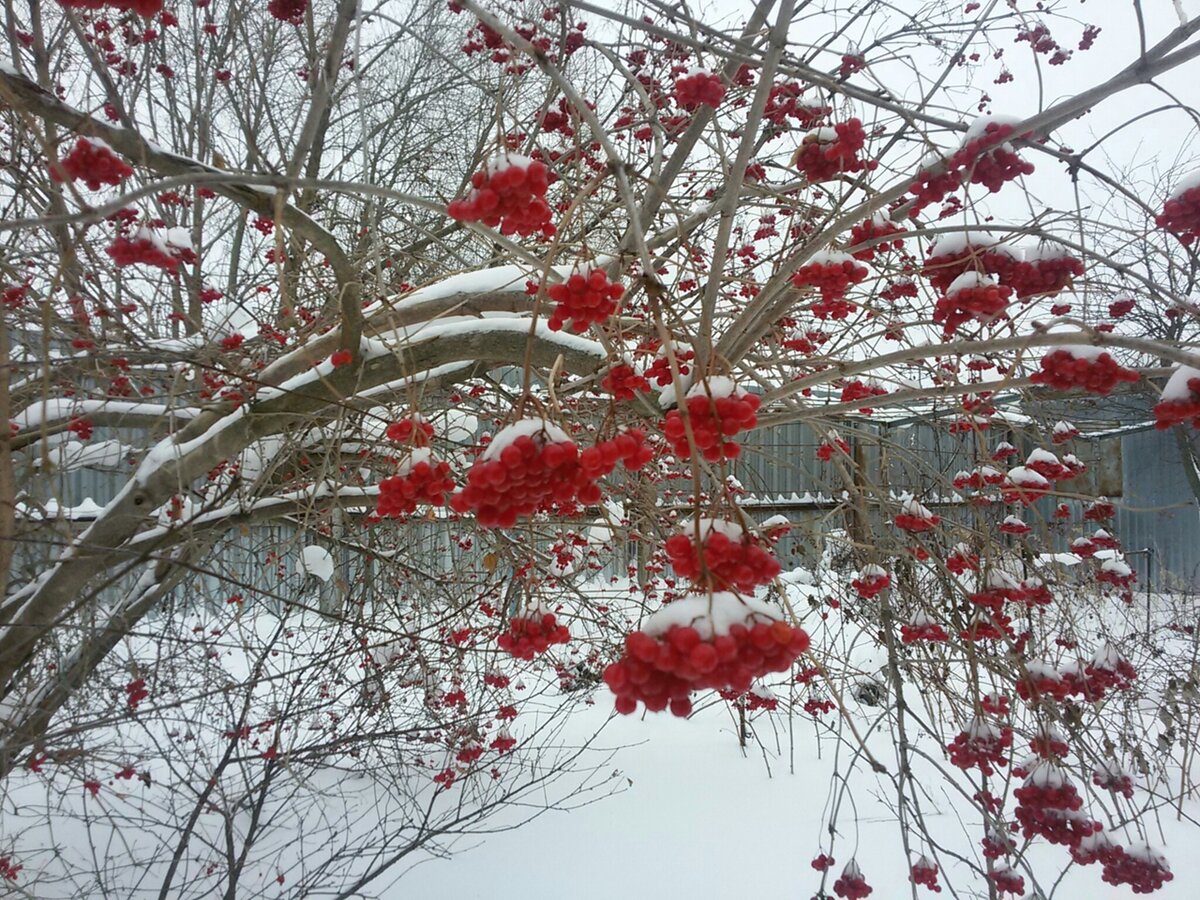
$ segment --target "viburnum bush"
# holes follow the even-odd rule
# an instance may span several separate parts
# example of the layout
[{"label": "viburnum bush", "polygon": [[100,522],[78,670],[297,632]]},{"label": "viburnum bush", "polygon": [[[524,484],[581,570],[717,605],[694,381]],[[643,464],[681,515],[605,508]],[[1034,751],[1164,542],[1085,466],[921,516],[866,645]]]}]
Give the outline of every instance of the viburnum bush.
[{"label": "viburnum bush", "polygon": [[[786,813],[817,858],[805,871],[766,866],[762,893],[853,898],[920,890],[959,896],[1085,896],[1102,882],[1138,894],[1188,885],[1194,811],[1197,627],[1188,594],[1200,423],[1199,188],[1188,143],[1200,25],[1184,4],[925,3],[916,19],[900,4],[757,4],[738,22],[681,6],[424,0],[374,16],[346,4],[65,0],[11,9],[0,130],[7,252],[0,274],[7,430],[0,476],[0,778],[5,779],[0,878],[28,896],[175,896],[366,893],[449,834],[482,833],[624,784],[596,737],[614,710],[649,741],[719,726],[785,785],[804,774],[825,793]],[[645,891],[704,895],[703,866]]]}]

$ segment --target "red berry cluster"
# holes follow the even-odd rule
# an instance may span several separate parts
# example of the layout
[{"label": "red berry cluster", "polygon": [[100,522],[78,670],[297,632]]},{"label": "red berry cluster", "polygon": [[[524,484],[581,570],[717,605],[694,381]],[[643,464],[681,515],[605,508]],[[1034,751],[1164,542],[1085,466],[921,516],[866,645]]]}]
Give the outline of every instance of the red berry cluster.
[{"label": "red berry cluster", "polygon": [[922,613],[916,613],[909,622],[901,625],[901,640],[905,645],[924,641],[933,642],[941,642],[948,641],[949,635],[941,625],[933,621]]},{"label": "red berry cluster", "polygon": [[975,719],[967,729],[959,733],[947,747],[951,764],[965,770],[976,767],[987,777],[995,773],[995,767],[1004,767],[1009,763],[1008,752],[1012,746],[1013,736],[1012,729],[1006,726],[998,728],[980,719]]},{"label": "red berry cluster", "polygon": [[833,108],[813,103],[807,103],[802,100],[803,88],[798,82],[783,82],[772,86],[764,111],[764,119],[779,127],[785,125],[789,119],[794,120],[798,128],[810,128],[832,112]]},{"label": "red berry cluster", "polygon": [[166,245],[143,232],[140,232],[133,237],[119,236],[105,250],[119,268],[140,263],[161,268],[171,273],[177,273],[181,259]]},{"label": "red berry cluster", "polygon": [[969,570],[977,572],[979,565],[979,558],[977,554],[972,553],[964,544],[954,550],[946,559],[946,566],[948,570],[956,575],[960,575]]},{"label": "red berry cluster", "polygon": [[634,400],[639,393],[648,392],[652,389],[649,381],[645,376],[638,373],[632,366],[621,364],[611,368],[602,379],[600,385],[603,390],[607,391],[617,400]]},{"label": "red berry cluster", "polygon": [[1030,533],[1032,529],[1027,523],[1014,516],[1007,516],[998,528],[1001,533],[1020,536]]},{"label": "red berry cluster", "polygon": [[1186,247],[1200,238],[1200,182],[1194,186],[1179,191],[1165,203],[1163,211],[1156,217],[1155,221],[1157,226],[1175,234]]},{"label": "red berry cluster", "polygon": [[886,240],[889,236],[904,233],[905,229],[882,216],[877,216],[852,227],[850,235],[850,244],[852,248],[871,242],[871,245],[853,251],[851,255],[854,259],[866,262],[872,261],[876,255],[890,249],[900,250],[903,246],[903,239],[897,238]]},{"label": "red berry cluster", "polygon": [[1013,287],[1018,298],[1023,299],[1034,296],[1053,296],[1072,284],[1073,278],[1083,276],[1085,270],[1083,264],[1080,260],[1068,255],[1062,255],[1057,257],[1041,256],[1031,261],[1023,261],[1014,267],[1008,281],[1001,276],[1001,281]]},{"label": "red berry cluster", "polygon": [[541,420],[525,419],[501,431],[468,471],[466,487],[450,497],[450,507],[459,513],[474,512],[480,526],[511,528],[517,519],[554,508],[571,511],[579,504],[598,503],[602,494],[595,482],[612,471],[619,460],[631,471],[642,467],[654,454],[644,445],[644,432],[632,429],[583,451],[558,428]]},{"label": "red berry cluster", "polygon": [[1081,388],[1091,393],[1107,395],[1121,382],[1137,382],[1141,376],[1135,371],[1121,367],[1106,351],[1095,355],[1077,355],[1068,349],[1056,349],[1042,357],[1039,371],[1032,374],[1029,380],[1038,384],[1044,384],[1059,390]]},{"label": "red berry cluster", "polygon": [[[871,397],[884,396],[888,394],[887,390],[877,385],[864,382],[858,379],[847,382],[842,388],[839,402],[846,403]],[[868,407],[862,407],[858,411],[865,414],[869,414],[874,411]]]},{"label": "red berry cluster", "polygon": [[1108,307],[1108,313],[1111,318],[1119,318],[1125,316],[1136,307],[1136,300],[1129,298],[1113,301]]},{"label": "red berry cluster", "polygon": [[939,869],[937,864],[923,855],[912,865],[910,872],[910,878],[913,884],[927,887],[934,892],[941,892],[941,888],[937,881]]},{"label": "red berry cluster", "polygon": [[835,860],[832,855],[828,855],[822,852],[811,861],[810,865],[814,870],[823,872],[826,871],[835,864]]},{"label": "red berry cluster", "polygon": [[528,661],[543,653],[552,645],[569,643],[571,638],[568,628],[558,623],[555,614],[545,613],[514,617],[509,620],[508,630],[500,634],[497,641],[499,647],[516,658]]},{"label": "red berry cluster", "polygon": [[1095,770],[1093,774],[1092,781],[1095,786],[1120,794],[1127,799],[1132,799],[1134,791],[1132,776],[1115,765],[1109,765],[1104,768]]},{"label": "red berry cluster", "polygon": [[877,161],[860,159],[859,152],[865,147],[866,133],[861,121],[855,117],[836,125],[832,128],[822,128],[807,134],[793,159],[793,164],[804,172],[809,182],[814,183],[830,180],[840,174],[875,170],[878,165]]},{"label": "red berry cluster", "polygon": [[781,572],[781,566],[772,554],[757,543],[741,527],[729,522],[700,519],[701,542],[697,543],[695,523],[688,523],[683,532],[674,535],[666,541],[665,550],[672,567],[680,577],[690,579],[697,587],[707,590],[734,590],[745,593],[752,593],[756,587],[769,583]]},{"label": "red berry cluster", "polygon": [[1116,847],[1104,860],[1102,880],[1111,885],[1130,885],[1134,894],[1148,894],[1160,889],[1168,881],[1173,879],[1165,858],[1144,843],[1126,849]]},{"label": "red berry cluster", "polygon": [[720,104],[726,93],[726,88],[718,75],[705,71],[698,70],[690,73],[676,80],[674,90],[675,98],[678,104],[685,109],[694,110],[703,105],[715,108]]},{"label": "red berry cluster", "polygon": [[[687,415],[697,450],[709,462],[736,458],[740,452],[740,444],[728,439],[753,428],[757,425],[757,411],[762,401],[758,396],[737,388],[728,378],[715,377],[692,387],[686,398]],[[692,453],[683,414],[676,408],[667,414],[662,429],[677,457],[688,458]]]},{"label": "red berry cluster", "polygon": [[376,515],[383,517],[397,517],[413,513],[419,504],[428,504],[435,507],[442,507],[446,501],[446,495],[454,490],[455,485],[448,463],[434,459],[426,448],[418,448],[402,463],[398,474],[380,481]]},{"label": "red berry cluster", "polygon": [[1153,408],[1156,429],[1164,430],[1178,424],[1190,423],[1193,428],[1200,429],[1200,370],[1182,367],[1174,372],[1165,387],[1162,398]]},{"label": "red berry cluster", "polygon": [[871,894],[873,889],[866,881],[855,860],[851,859],[844,868],[840,876],[834,883],[834,891],[837,896],[850,900],[861,900]]},{"label": "red berry cluster", "polygon": [[1091,521],[1105,521],[1113,518],[1116,513],[1116,509],[1114,505],[1105,498],[1101,497],[1091,503],[1083,512],[1083,519]]},{"label": "red berry cluster", "polygon": [[915,217],[927,207],[935,203],[940,203],[949,195],[954,193],[961,187],[962,177],[960,172],[944,168],[943,164],[938,160],[920,170],[908,190],[914,197],[909,212],[910,217]]},{"label": "red berry cluster", "polygon": [[104,142],[92,138],[80,137],[71,152],[62,158],[58,167],[54,168],[51,173],[53,180],[60,182],[67,180],[83,180],[90,190],[97,191],[104,185],[116,186],[133,174],[133,169],[128,165]]},{"label": "red berry cluster", "polygon": [[163,0],[59,0],[60,5],[69,8],[89,9],[94,10],[107,7],[124,12],[131,11],[147,18],[152,17],[163,10]]},{"label": "red berry cluster", "polygon": [[553,237],[556,227],[550,222],[551,211],[544,199],[548,185],[548,173],[544,163],[512,154],[503,156],[472,175],[471,182],[473,190],[466,199],[452,201],[447,208],[447,215],[459,221],[480,221],[490,227],[499,227],[502,234],[528,236],[539,233],[546,237]]},{"label": "red berry cluster", "polygon": [[305,12],[308,7],[308,0],[270,0],[267,8],[270,15],[280,21],[291,24],[298,25],[303,22]]},{"label": "red berry cluster", "polygon": [[[616,696],[616,710],[623,715],[635,712],[639,702],[654,713],[669,708],[674,715],[682,717],[691,714],[690,692],[703,689],[730,690],[741,693],[749,689],[754,680],[769,673],[788,671],[795,659],[810,646],[807,633],[773,617],[771,608],[758,604],[745,607],[740,620],[721,628],[706,629],[707,638],[693,625],[672,624],[661,636],[637,630],[626,637],[624,655],[605,669],[604,681]],[[732,617],[731,605],[744,602],[733,594],[717,594],[678,599],[662,611],[675,614],[676,608],[697,613],[698,624],[703,625],[709,603],[723,606],[710,615],[719,626]],[[645,626],[652,629],[652,620]]]},{"label": "red berry cluster", "polygon": [[969,237],[964,245],[956,245],[955,249],[946,249],[944,244],[933,244],[919,274],[927,279],[933,287],[943,294],[947,292],[956,279],[965,273],[972,272],[993,277],[998,283],[1014,287],[1015,274],[1022,264],[1019,259],[1004,247],[972,242]]},{"label": "red berry cluster", "polygon": [[[791,281],[796,288],[814,287],[819,288],[823,302],[842,300],[850,287],[863,281],[869,273],[866,267],[858,263],[849,255],[837,252],[826,252],[802,267],[792,276]],[[845,318],[841,315],[832,318]],[[850,306],[848,310],[852,311],[854,307]],[[819,318],[826,318],[818,314]]]},{"label": "red berry cluster", "polygon": [[817,449],[815,454],[817,459],[823,462],[829,462],[833,457],[835,447],[841,451],[844,455],[850,455],[851,449],[849,444],[841,438],[834,437],[830,439],[823,440]]},{"label": "red berry cluster", "polygon": [[1005,478],[1001,494],[1005,503],[1021,503],[1029,506],[1050,491],[1051,486],[1049,481],[1035,471],[1024,466],[1019,466],[1010,470]]},{"label": "red berry cluster", "polygon": [[387,427],[385,433],[388,439],[397,443],[410,445],[416,447],[424,447],[428,446],[434,434],[433,426],[418,415],[412,415],[391,423]]},{"label": "red berry cluster", "polygon": [[548,323],[550,330],[559,331],[567,324],[574,333],[581,333],[595,322],[603,322],[616,311],[618,302],[625,292],[623,286],[609,281],[606,272],[599,268],[577,268],[565,281],[550,285],[547,290],[548,295],[556,304]]},{"label": "red berry cluster", "polygon": [[952,284],[945,295],[936,302],[932,320],[943,324],[944,335],[950,336],[963,324],[972,320],[986,323],[1005,317],[1012,295],[1012,289],[987,277],[966,273]]},{"label": "red berry cluster", "polygon": [[1009,866],[996,867],[990,874],[989,878],[998,893],[1010,893],[1019,895],[1024,894],[1024,881],[1023,877],[1015,873]]},{"label": "red berry cluster", "polygon": [[1005,123],[989,122],[985,126],[982,134],[968,141],[954,154],[949,163],[951,170],[968,170],[965,180],[972,184],[983,184],[992,192],[998,192],[1004,183],[1034,172],[1034,166],[1023,159],[1005,142],[1014,132],[1013,125]]},{"label": "red berry cluster", "polygon": [[890,575],[879,566],[869,565],[863,568],[856,578],[851,581],[852,586],[862,599],[871,599],[892,585]]},{"label": "red berry cluster", "polygon": [[1015,817],[1020,824],[1026,840],[1040,835],[1053,844],[1076,847],[1083,838],[1102,830],[1102,826],[1081,813],[1083,801],[1074,785],[1062,771],[1053,765],[1042,763],[1030,775],[1021,786],[1013,792],[1019,803],[1015,810]]},{"label": "red berry cluster", "polygon": [[932,529],[940,523],[941,519],[913,498],[909,498],[904,503],[901,513],[897,514],[893,520],[896,527],[911,533],[919,533]]}]

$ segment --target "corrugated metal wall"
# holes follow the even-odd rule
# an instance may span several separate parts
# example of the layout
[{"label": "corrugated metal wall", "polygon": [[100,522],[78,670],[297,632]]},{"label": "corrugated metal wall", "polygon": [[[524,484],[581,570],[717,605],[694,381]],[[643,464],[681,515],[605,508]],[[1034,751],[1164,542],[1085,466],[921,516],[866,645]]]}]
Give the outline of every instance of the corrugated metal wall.
[{"label": "corrugated metal wall", "polygon": [[[1200,587],[1200,514],[1173,434],[1149,430],[1090,442],[1077,439],[1071,447],[1090,467],[1079,492],[1088,496],[1104,486],[1119,502],[1117,532],[1127,550],[1153,549],[1155,564],[1153,583],[1186,583]],[[731,471],[747,492],[742,502],[758,521],[782,511],[796,528],[777,548],[785,568],[812,564],[821,551],[822,535],[846,527],[845,511],[835,508],[843,490],[837,467],[815,457],[823,435],[800,423],[755,430]],[[949,521],[970,521],[971,510],[940,495],[956,471],[969,468],[1001,440],[1011,440],[1023,456],[1040,442],[997,425],[983,435],[984,447],[975,448],[976,434],[951,435],[943,423],[890,424],[860,420],[840,432],[866,470],[869,486],[898,493],[910,490]],[[125,482],[133,467],[124,464],[112,472],[85,468],[36,478],[37,502],[53,498],[72,507],[89,498],[103,506]],[[482,548],[459,548],[445,522],[421,520],[402,525],[405,548],[418,554],[431,578],[450,575],[468,558],[477,564]],[[271,542],[299,542],[296,553],[283,554],[296,559],[302,536],[270,532],[256,526],[249,536],[225,542],[206,591],[216,593],[218,580],[252,581],[263,568],[263,551]],[[1069,419],[1086,432],[1150,417],[1146,403],[1124,399],[1038,409],[1039,415]],[[27,546],[20,555],[30,566],[48,562],[54,552],[48,547]],[[1043,501],[1025,517],[1032,524],[1049,521],[1056,502]],[[619,547],[618,556],[604,571],[621,575],[635,552]],[[872,514],[872,527],[879,527],[894,509]],[[1146,576],[1145,559],[1130,559],[1141,580]],[[355,522],[351,539],[364,540],[365,530]],[[1056,549],[1066,549],[1067,535],[1058,534]]]}]

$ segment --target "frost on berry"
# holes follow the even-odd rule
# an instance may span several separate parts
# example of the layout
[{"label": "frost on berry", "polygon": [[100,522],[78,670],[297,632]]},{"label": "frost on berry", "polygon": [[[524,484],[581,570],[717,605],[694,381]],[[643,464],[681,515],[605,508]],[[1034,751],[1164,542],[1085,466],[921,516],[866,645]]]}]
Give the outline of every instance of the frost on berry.
[{"label": "frost on berry", "polygon": [[539,234],[547,238],[555,235],[555,228],[551,221],[551,211],[544,199],[548,185],[548,171],[543,163],[515,154],[505,154],[487,163],[482,170],[473,174],[471,179],[472,191],[466,198],[452,201],[447,208],[447,215],[459,221],[477,221],[494,228],[498,227],[502,234],[528,236]]},{"label": "frost on berry", "polygon": [[761,545],[739,525],[724,520],[701,518],[698,523],[694,520],[686,521],[679,532],[667,540],[665,548],[669,560],[679,576],[690,580],[700,589],[722,591],[731,590],[751,594],[756,587],[769,583],[781,572],[781,566],[771,553]]},{"label": "frost on berry", "polygon": [[576,267],[564,281],[550,285],[547,289],[548,297],[556,303],[548,323],[549,328],[554,331],[562,330],[564,325],[577,334],[584,331],[592,324],[605,321],[616,311],[618,302],[624,294],[624,286],[609,281],[606,272],[601,268],[595,268],[585,265]]},{"label": "frost on berry", "polygon": [[688,716],[691,711],[691,692],[704,689],[731,691],[738,694],[748,691],[755,680],[772,672],[785,672],[809,645],[808,634],[782,620],[782,611],[766,603],[725,591],[708,594],[694,594],[674,601],[646,619],[641,629],[626,636],[623,655],[604,670],[604,681],[616,696],[616,710],[624,715],[634,713],[640,703],[653,712],[669,709],[676,716]]},{"label": "frost on berry", "polygon": [[759,397],[737,387],[732,380],[723,376],[713,376],[691,387],[685,398],[687,421],[680,409],[671,410],[666,416],[662,428],[676,456],[690,459],[691,449],[688,433],[688,424],[697,450],[704,459],[713,462],[738,457],[741,445],[730,439],[741,432],[753,429],[757,424],[757,411],[761,402]]},{"label": "frost on berry", "polygon": [[96,138],[80,137],[71,151],[62,158],[58,166],[51,171],[54,181],[83,180],[90,190],[96,191],[105,185],[116,186],[133,174],[133,169],[123,161],[107,143]]},{"label": "frost on berry", "polygon": [[1154,407],[1155,427],[1161,431],[1178,424],[1189,424],[1194,428],[1200,429],[1200,369],[1180,365],[1172,374],[1164,387],[1159,400]]}]

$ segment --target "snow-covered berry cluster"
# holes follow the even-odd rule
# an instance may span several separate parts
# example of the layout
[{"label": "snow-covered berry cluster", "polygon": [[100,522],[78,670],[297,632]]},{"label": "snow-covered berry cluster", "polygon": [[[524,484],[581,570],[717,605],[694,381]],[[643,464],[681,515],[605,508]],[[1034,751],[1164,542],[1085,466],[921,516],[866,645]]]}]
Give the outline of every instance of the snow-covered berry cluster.
[{"label": "snow-covered berry cluster", "polygon": [[538,234],[548,237],[554,236],[555,228],[551,221],[551,210],[544,199],[548,186],[548,173],[544,163],[515,154],[504,154],[471,176],[472,189],[467,198],[452,201],[447,208],[447,215],[459,221],[479,221],[490,227],[498,227],[502,234],[527,236]]},{"label": "snow-covered berry cluster", "polygon": [[1185,246],[1189,246],[1200,237],[1200,172],[1183,180],[1176,188],[1165,204],[1163,210],[1155,219],[1157,226],[1175,234]]},{"label": "snow-covered berry cluster", "polygon": [[993,775],[996,767],[1005,767],[1009,761],[1008,755],[1013,743],[1012,729],[1007,726],[998,727],[976,717],[965,730],[959,733],[947,747],[951,763],[962,769],[978,768],[984,776]]},{"label": "snow-covered berry cluster", "polygon": [[550,646],[569,643],[571,638],[568,628],[558,622],[554,613],[536,611],[527,615],[513,617],[509,621],[507,630],[500,634],[497,639],[498,646],[516,658],[528,661],[545,652]]},{"label": "snow-covered berry cluster", "polygon": [[934,892],[942,892],[938,880],[939,866],[934,862],[923,855],[910,867],[910,878],[913,884],[927,887]]},{"label": "snow-covered berry cluster", "polygon": [[726,93],[726,88],[719,75],[700,69],[695,69],[675,81],[674,92],[676,101],[683,109],[694,110],[703,105],[715,108],[720,104]]},{"label": "snow-covered berry cluster", "polygon": [[148,265],[163,269],[172,274],[178,272],[180,263],[184,261],[186,254],[182,253],[180,248],[169,245],[148,229],[140,229],[131,236],[120,235],[106,248],[106,252],[118,267],[140,264]]},{"label": "snow-covered berry cluster", "polygon": [[868,564],[862,568],[858,574],[852,579],[851,584],[860,597],[864,599],[873,598],[891,585],[891,579],[886,570],[876,564]]},{"label": "snow-covered berry cluster", "polygon": [[781,572],[781,566],[772,554],[758,543],[737,524],[722,520],[703,518],[686,522],[680,531],[666,541],[665,550],[670,563],[679,576],[690,580],[700,589],[752,593],[756,587],[769,583]]},{"label": "snow-covered berry cluster", "polygon": [[551,509],[574,510],[578,504],[590,505],[600,501],[601,493],[595,481],[611,472],[620,460],[628,470],[644,466],[652,454],[644,443],[644,433],[631,429],[581,452],[560,428],[541,419],[523,419],[500,431],[468,470],[466,487],[450,497],[450,507],[459,513],[474,512],[480,526],[511,528],[517,519]]},{"label": "snow-covered berry cluster", "polygon": [[670,710],[676,716],[690,715],[692,691],[704,689],[731,690],[740,693],[749,690],[754,680],[769,673],[787,671],[797,657],[809,647],[809,635],[781,620],[777,608],[724,591],[711,594],[693,595],[672,602],[648,618],[640,630],[626,636],[623,656],[604,670],[604,681],[616,696],[616,710],[623,714],[632,714],[641,702],[650,711]]},{"label": "snow-covered berry cluster", "polygon": [[616,310],[618,302],[625,292],[622,284],[610,282],[604,269],[578,265],[568,278],[547,288],[547,294],[556,304],[547,326],[554,331],[562,330],[565,324],[572,332],[581,333],[593,323],[606,321]]},{"label": "snow-covered berry cluster", "polygon": [[1073,346],[1053,350],[1042,357],[1039,370],[1029,377],[1032,382],[1049,386],[1059,390],[1079,388],[1102,396],[1111,393],[1119,383],[1130,383],[1138,381],[1140,377],[1136,371],[1123,368],[1106,352],[1093,347]]},{"label": "snow-covered berry cluster", "polygon": [[80,137],[71,151],[61,159],[59,165],[50,172],[54,181],[83,180],[90,190],[96,191],[105,185],[116,186],[133,174],[133,169],[121,159],[107,143],[96,138]]},{"label": "snow-covered berry cluster", "polygon": [[898,528],[911,533],[918,533],[927,531],[938,525],[941,519],[912,497],[908,497],[903,502],[901,512],[894,517],[894,523]]},{"label": "snow-covered berry cluster", "polygon": [[1019,156],[1008,141],[1014,134],[1013,124],[985,119],[978,119],[969,127],[963,145],[951,158],[948,165],[951,170],[963,171],[963,182],[982,185],[992,192],[998,192],[1005,183],[1021,176],[1032,174],[1034,166]]},{"label": "snow-covered berry cluster", "polygon": [[1111,885],[1130,885],[1134,894],[1145,894],[1152,893],[1162,887],[1173,878],[1165,857],[1144,843],[1134,845],[1128,848],[1115,847],[1103,861],[1102,880]]},{"label": "snow-covered berry cluster", "polygon": [[988,276],[974,271],[967,271],[957,277],[948,287],[945,294],[936,301],[932,320],[942,324],[945,336],[953,334],[961,325],[973,320],[986,324],[1005,316],[1012,297],[1012,289]]},{"label": "snow-covered berry cluster", "polygon": [[917,611],[910,618],[908,622],[901,625],[901,643],[908,644],[923,642],[941,642],[948,641],[949,636],[945,629],[922,611]]},{"label": "snow-covered berry cluster", "polygon": [[878,165],[876,160],[863,160],[858,153],[865,147],[866,133],[861,120],[853,118],[832,127],[823,127],[807,133],[793,159],[793,164],[804,173],[810,183],[816,183],[829,180],[840,174],[874,170]]},{"label": "snow-covered berry cluster", "polygon": [[1007,503],[1021,503],[1025,505],[1030,505],[1049,492],[1052,486],[1049,480],[1034,470],[1025,466],[1018,466],[1008,471],[1002,486],[1002,499]]},{"label": "snow-covered berry cluster", "polygon": [[834,883],[834,891],[837,896],[849,900],[860,900],[869,896],[873,890],[867,882],[855,860],[851,859],[844,868],[840,876]]},{"label": "snow-covered berry cluster", "polygon": [[1190,424],[1194,428],[1200,429],[1200,369],[1182,366],[1174,371],[1164,387],[1158,403],[1153,407],[1156,429],[1164,430],[1178,424]]},{"label": "snow-covered berry cluster", "polygon": [[1040,762],[1014,793],[1018,803],[1014,813],[1026,839],[1039,836],[1054,844],[1076,847],[1083,838],[1102,830],[1102,826],[1081,812],[1083,801],[1072,781],[1057,765]]},{"label": "snow-covered berry cluster", "polygon": [[729,439],[740,433],[754,428],[757,424],[757,411],[761,402],[759,397],[737,387],[730,378],[715,375],[691,387],[685,398],[687,422],[679,409],[671,410],[666,416],[662,429],[677,457],[688,458],[692,454],[688,433],[688,424],[697,450],[709,462],[735,458],[740,454],[740,444]]},{"label": "snow-covered berry cluster", "polygon": [[844,299],[849,288],[863,281],[869,274],[869,270],[849,255],[838,251],[827,250],[816,254],[792,276],[791,283],[798,288],[815,287],[819,289],[824,307],[814,305],[813,312],[820,319],[841,319],[856,308],[849,303],[835,308],[828,305]]}]

